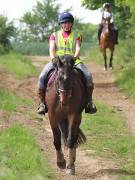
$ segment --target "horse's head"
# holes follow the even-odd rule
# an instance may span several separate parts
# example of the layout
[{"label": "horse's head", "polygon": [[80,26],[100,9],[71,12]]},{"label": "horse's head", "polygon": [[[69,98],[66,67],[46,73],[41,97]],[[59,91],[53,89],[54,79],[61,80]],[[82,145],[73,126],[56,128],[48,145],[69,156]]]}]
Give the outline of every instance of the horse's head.
[{"label": "horse's head", "polygon": [[57,85],[56,83],[58,92],[59,93],[60,101],[62,104],[66,104],[67,100],[71,97],[72,91],[72,76],[73,68],[75,60],[74,60],[73,56],[69,55],[63,55],[65,56],[60,56],[58,57],[57,66],[58,70],[57,75]]}]

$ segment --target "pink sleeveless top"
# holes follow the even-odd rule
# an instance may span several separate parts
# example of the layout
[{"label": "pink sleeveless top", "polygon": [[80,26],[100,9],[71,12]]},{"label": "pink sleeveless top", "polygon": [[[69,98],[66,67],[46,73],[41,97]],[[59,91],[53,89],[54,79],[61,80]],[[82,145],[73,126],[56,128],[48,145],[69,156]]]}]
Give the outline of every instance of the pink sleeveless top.
[{"label": "pink sleeveless top", "polygon": [[[62,34],[63,38],[67,38],[70,34],[70,32],[62,32]],[[50,40],[54,41],[55,39],[55,37],[52,33],[49,38],[49,41],[52,41]],[[78,37],[75,39],[81,41],[80,37]]]}]

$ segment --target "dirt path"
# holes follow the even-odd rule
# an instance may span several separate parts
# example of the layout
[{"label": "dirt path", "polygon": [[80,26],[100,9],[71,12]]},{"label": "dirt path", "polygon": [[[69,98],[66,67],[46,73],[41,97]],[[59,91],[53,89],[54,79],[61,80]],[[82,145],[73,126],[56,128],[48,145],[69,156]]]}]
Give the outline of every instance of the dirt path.
[{"label": "dirt path", "polygon": [[[8,118],[7,122],[3,121],[1,122],[0,127],[6,127],[11,125],[17,122],[19,122],[30,128],[34,133],[41,150],[42,151],[48,152],[50,158],[49,162],[54,169],[57,175],[57,180],[61,180],[65,179],[70,180],[70,179],[75,180],[117,180],[117,170],[118,168],[116,164],[110,160],[107,159],[97,158],[94,156],[92,151],[90,152],[91,156],[87,156],[87,152],[81,151],[79,147],[77,150],[76,171],[76,176],[67,176],[64,171],[60,171],[56,166],[55,162],[56,162],[55,150],[52,144],[52,135],[51,131],[47,117],[38,116],[35,114],[31,117],[26,114],[25,117],[23,112],[26,111],[33,113],[33,109],[29,109],[25,107],[21,107],[19,112],[15,112]],[[127,124],[134,134],[135,132],[135,106],[127,100],[125,96],[120,93],[117,88],[114,87],[114,78],[112,72],[106,72],[101,69],[101,67],[93,64],[89,65],[89,66],[92,71],[94,77],[95,87],[94,96],[99,99],[117,108],[117,110],[123,111],[123,113],[127,120]],[[2,76],[6,78],[0,78],[0,86],[5,86],[10,88],[14,90],[21,96],[26,98],[29,97],[33,98],[37,103],[36,92],[37,77],[32,77],[26,80],[20,82],[12,78],[7,76],[8,77]],[[48,57],[31,57],[34,65],[41,69],[43,66],[45,60],[48,60]],[[67,156],[67,151],[64,149],[64,151]],[[0,116],[1,114],[4,112],[0,112]],[[36,104],[35,107],[36,110]],[[1,116],[4,117],[4,115]]]}]

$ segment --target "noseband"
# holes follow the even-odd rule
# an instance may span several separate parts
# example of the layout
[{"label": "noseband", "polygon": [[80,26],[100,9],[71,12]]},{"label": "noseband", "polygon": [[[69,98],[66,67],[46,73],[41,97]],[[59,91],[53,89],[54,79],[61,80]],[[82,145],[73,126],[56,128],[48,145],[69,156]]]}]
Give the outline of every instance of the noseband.
[{"label": "noseband", "polygon": [[72,88],[68,90],[62,89],[57,86],[56,87],[56,91],[59,98],[59,101],[61,105],[61,108],[64,104],[65,106],[69,100],[70,98],[71,100],[72,94]]},{"label": "noseband", "polygon": [[56,92],[59,98],[59,99],[61,106],[64,105],[66,105],[68,101],[72,96],[72,87],[69,88],[71,89],[66,90],[68,89],[63,89],[59,87],[58,82],[56,79],[55,84]]},{"label": "noseband", "polygon": [[58,93],[59,98],[61,93],[62,93],[68,96],[68,98],[71,98],[72,94],[72,89],[66,90],[60,88],[59,87],[57,91]]}]

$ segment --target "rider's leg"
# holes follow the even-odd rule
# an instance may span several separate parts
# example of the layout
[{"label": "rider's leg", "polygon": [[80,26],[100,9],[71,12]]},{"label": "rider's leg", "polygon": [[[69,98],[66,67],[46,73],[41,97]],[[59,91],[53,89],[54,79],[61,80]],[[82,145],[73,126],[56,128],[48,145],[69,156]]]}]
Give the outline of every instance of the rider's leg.
[{"label": "rider's leg", "polygon": [[54,69],[53,63],[51,62],[49,62],[43,69],[39,77],[38,84],[38,92],[39,102],[39,106],[37,112],[37,113],[41,114],[45,114],[47,111],[47,107],[45,102],[46,88],[47,85],[45,84],[47,83],[46,79],[49,72],[53,69]]},{"label": "rider's leg", "polygon": [[98,41],[100,41],[100,38],[103,26],[104,25],[100,24],[98,30]]},{"label": "rider's leg", "polygon": [[118,44],[118,28],[113,24],[115,23],[111,23],[112,29],[114,33],[115,37],[115,43]]},{"label": "rider's leg", "polygon": [[114,27],[115,32],[116,36],[116,44],[118,44],[118,28],[116,27]]},{"label": "rider's leg", "polygon": [[87,98],[87,103],[85,108],[85,112],[88,113],[95,113],[97,111],[96,107],[93,102],[92,99],[92,95],[94,87],[92,75],[88,70],[86,66],[82,63],[78,64],[76,66],[77,69],[81,70],[81,73],[82,71],[86,80],[86,84]]}]

